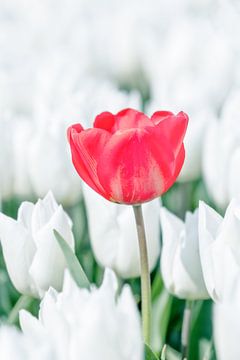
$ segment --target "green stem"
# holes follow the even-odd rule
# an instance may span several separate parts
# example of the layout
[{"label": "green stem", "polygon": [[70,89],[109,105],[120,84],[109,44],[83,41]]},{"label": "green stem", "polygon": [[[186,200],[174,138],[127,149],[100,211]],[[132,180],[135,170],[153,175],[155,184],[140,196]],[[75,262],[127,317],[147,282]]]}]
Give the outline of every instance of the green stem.
[{"label": "green stem", "polygon": [[18,322],[19,311],[23,309],[28,309],[34,300],[32,297],[25,295],[21,295],[12,309],[9,315],[7,320],[8,324],[12,325]]},{"label": "green stem", "polygon": [[188,358],[189,342],[190,333],[191,323],[191,315],[192,311],[193,301],[189,300],[186,300],[183,318],[182,330],[181,337],[181,345],[182,349],[181,354],[181,360],[187,359]]},{"label": "green stem", "polygon": [[136,223],[138,236],[139,248],[140,254],[141,276],[141,296],[142,318],[142,323],[144,340],[147,345],[151,344],[150,343],[151,316],[151,289],[150,274],[148,262],[148,257],[146,239],[144,224],[141,205],[136,205],[138,206],[133,206]]}]

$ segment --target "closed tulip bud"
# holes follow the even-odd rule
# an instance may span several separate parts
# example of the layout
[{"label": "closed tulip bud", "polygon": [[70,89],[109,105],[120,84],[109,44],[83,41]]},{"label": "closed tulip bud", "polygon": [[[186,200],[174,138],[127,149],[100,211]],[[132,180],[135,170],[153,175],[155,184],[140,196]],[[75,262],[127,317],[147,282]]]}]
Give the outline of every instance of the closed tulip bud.
[{"label": "closed tulip bud", "polygon": [[63,289],[61,293],[57,293],[54,289],[50,289],[45,295],[42,301],[38,320],[24,310],[20,312],[20,321],[21,327],[25,335],[29,335],[35,333],[51,342],[55,357],[59,360],[74,359],[84,359],[93,360],[97,358],[101,359],[124,360],[143,360],[144,356],[143,343],[141,333],[140,317],[132,294],[128,285],[125,285],[120,295],[116,299],[117,283],[117,279],[110,270],[106,270],[103,282],[99,289],[92,287],[90,291],[78,287],[67,271],[65,275]]},{"label": "closed tulip bud", "polygon": [[41,297],[44,293],[51,286],[57,289],[61,289],[64,270],[66,266],[64,257],[61,250],[58,245],[53,233],[53,229],[56,229],[64,238],[73,249],[74,245],[74,240],[72,232],[72,223],[68,216],[64,211],[61,205],[57,204],[52,193],[50,191],[43,200],[39,200],[35,205],[30,202],[23,202],[19,208],[17,221],[1,213],[0,214],[0,238],[3,250],[4,259],[6,264],[9,275],[14,285],[19,292],[25,294],[29,294]]},{"label": "closed tulip bud", "polygon": [[240,242],[239,238],[240,232],[240,200],[232,200],[223,219],[218,213],[203,202],[200,202],[199,209],[199,243],[200,255],[204,279],[208,291],[213,300],[218,301],[222,301],[225,299],[230,299],[235,290],[235,288],[240,281],[240,255],[239,246]]},{"label": "closed tulip bud", "polygon": [[84,130],[80,124],[71,126],[68,130],[68,138],[71,149],[73,163],[80,177],[94,190],[106,199],[117,203],[130,204],[134,205],[148,201],[160,196],[172,186],[179,174],[183,164],[185,156],[183,141],[188,122],[188,116],[182,112],[176,115],[167,111],[155,112],[151,118],[140,112],[132,109],[125,109],[114,115],[108,111],[96,116],[93,129]]},{"label": "closed tulip bud", "polygon": [[185,222],[180,219],[163,207],[160,211],[160,216],[162,231],[162,236],[163,244],[161,258],[161,269],[164,283],[169,292],[178,297],[184,299],[192,300],[201,299],[207,299],[209,296],[204,282],[199,253],[198,232],[198,210],[193,213],[188,212],[186,215]]},{"label": "closed tulip bud", "polygon": [[[88,217],[88,221],[91,245],[95,256],[98,262],[104,267],[108,267],[114,270],[120,277],[125,278],[140,276],[140,264],[138,244],[137,232],[134,220],[134,214],[130,206],[110,203],[92,190],[87,185],[83,184],[83,193]],[[149,266],[151,271],[155,266],[160,252],[160,228],[159,217],[160,201],[157,199],[152,202],[143,204],[143,212],[146,228],[147,243],[149,260]]]}]

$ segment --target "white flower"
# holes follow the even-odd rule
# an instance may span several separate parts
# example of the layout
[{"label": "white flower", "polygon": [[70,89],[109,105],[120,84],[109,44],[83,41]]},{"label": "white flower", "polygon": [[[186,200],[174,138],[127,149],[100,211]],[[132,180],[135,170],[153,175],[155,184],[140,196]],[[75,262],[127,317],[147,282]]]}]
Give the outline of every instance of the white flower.
[{"label": "white flower", "polygon": [[13,327],[8,326],[0,326],[0,342],[1,356],[1,360],[34,360],[32,359],[41,360],[58,360],[53,355],[53,353],[47,341],[39,336],[35,338],[34,334],[29,334],[29,336],[24,336],[20,331]]},{"label": "white flower", "polygon": [[17,221],[1,213],[0,214],[0,238],[3,250],[4,257],[9,275],[14,285],[18,291],[24,294],[30,294],[41,297],[50,286],[60,289],[62,285],[63,275],[66,264],[61,250],[58,245],[53,233],[53,229],[56,229],[64,238],[73,249],[74,245],[74,240],[72,232],[72,223],[68,216],[64,211],[61,205],[57,204],[52,193],[50,191],[43,200],[39,200],[35,205],[29,202],[23,202],[19,208]]},{"label": "white flower", "polygon": [[25,335],[36,334],[42,337],[46,336],[47,341],[51,343],[55,355],[58,360],[71,360],[80,359],[93,360],[97,358],[101,360],[143,360],[143,345],[141,333],[140,318],[135,302],[129,287],[125,285],[119,297],[116,300],[117,283],[117,279],[110,270],[106,270],[103,282],[99,289],[92,287],[90,291],[78,287],[66,270],[62,293],[57,293],[54,289],[50,289],[45,295],[42,301],[38,320],[24,310],[20,312],[20,324]]},{"label": "white flower", "polygon": [[214,304],[213,313],[213,325],[214,343],[218,360],[235,360],[240,358],[240,351],[239,344],[240,330],[239,326],[240,316],[240,297],[239,284],[237,287],[235,283],[235,290],[233,296],[229,299],[225,301],[220,303]]},{"label": "white flower", "polygon": [[57,200],[65,205],[75,204],[81,195],[81,183],[79,178],[74,171],[71,159],[66,133],[66,127],[57,120],[54,127],[50,124],[40,124],[41,126],[35,128],[28,144],[28,169],[30,180],[33,190],[38,197],[42,197],[49,189],[53,190]]},{"label": "white flower", "polygon": [[[137,233],[133,210],[131,206],[111,203],[103,198],[92,190],[87,185],[83,184],[83,191],[88,217],[88,221],[91,245],[95,256],[97,260],[102,266],[112,268],[120,277],[127,278],[135,277],[140,275],[140,266],[139,251]],[[155,267],[160,251],[160,227],[158,214],[160,206],[159,198],[143,205],[143,214],[146,227],[146,232],[149,261],[149,265],[151,270]]]},{"label": "white flower", "polygon": [[200,256],[205,284],[208,291],[213,300],[220,301],[230,299],[234,296],[236,285],[240,286],[240,201],[235,199],[230,204],[227,209],[224,219],[215,211],[203,202],[200,202],[199,209],[199,242]]},{"label": "white flower", "polygon": [[162,236],[163,244],[161,257],[160,261],[162,274],[164,283],[169,292],[180,298],[187,299],[204,299],[209,297],[204,281],[202,271],[199,254],[198,233],[198,210],[193,213],[187,212],[186,217],[184,222],[165,208],[161,208],[160,213],[160,217],[162,229]]},{"label": "white flower", "polygon": [[239,111],[240,91],[234,91],[227,100],[225,104],[219,121],[216,120],[209,124],[203,146],[203,173],[208,192],[218,207],[225,209],[231,199],[234,197],[240,196],[240,189],[239,185],[240,177],[240,144]]}]

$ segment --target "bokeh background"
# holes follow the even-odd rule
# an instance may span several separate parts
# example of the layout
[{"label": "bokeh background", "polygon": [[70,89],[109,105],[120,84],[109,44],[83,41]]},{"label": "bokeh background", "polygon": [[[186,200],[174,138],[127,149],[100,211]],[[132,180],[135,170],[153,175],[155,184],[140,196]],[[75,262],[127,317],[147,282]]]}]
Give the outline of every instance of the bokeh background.
[{"label": "bokeh background", "polygon": [[[59,203],[63,205],[73,219],[77,254],[91,281],[99,283],[102,276],[102,269],[96,262],[90,249],[88,225],[81,182],[73,169],[66,137],[66,130],[69,124],[80,122],[86,127],[91,127],[95,116],[102,111],[116,112],[123,108],[130,107],[145,111],[149,115],[160,109],[177,112],[182,110],[189,114],[190,120],[186,138],[186,161],[177,183],[162,199],[163,204],[183,218],[186,210],[192,210],[197,207],[199,199],[205,200],[220,212],[224,211],[231,198],[240,194],[240,43],[240,4],[238,0],[101,0],[0,0],[0,208],[5,214],[16,217],[18,206],[24,200],[35,201],[51,190]],[[0,259],[0,317],[7,317],[19,296],[10,283],[1,254]],[[170,300],[172,308],[170,322],[166,330],[168,343],[178,350],[183,303],[175,298]],[[200,320],[192,336],[211,340],[211,325],[209,319],[212,304],[205,302],[194,316]],[[139,292],[139,279],[130,280],[137,299]],[[157,278],[155,283],[158,290],[162,286]],[[157,266],[151,277],[160,271]]]}]

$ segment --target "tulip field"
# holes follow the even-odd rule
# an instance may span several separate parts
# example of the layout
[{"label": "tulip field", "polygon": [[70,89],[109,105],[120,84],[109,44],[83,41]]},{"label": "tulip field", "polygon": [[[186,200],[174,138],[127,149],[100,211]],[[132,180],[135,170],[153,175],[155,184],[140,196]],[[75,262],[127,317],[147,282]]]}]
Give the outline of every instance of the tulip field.
[{"label": "tulip field", "polygon": [[0,0],[0,360],[240,360],[240,46],[240,5],[237,0],[102,0]]}]

